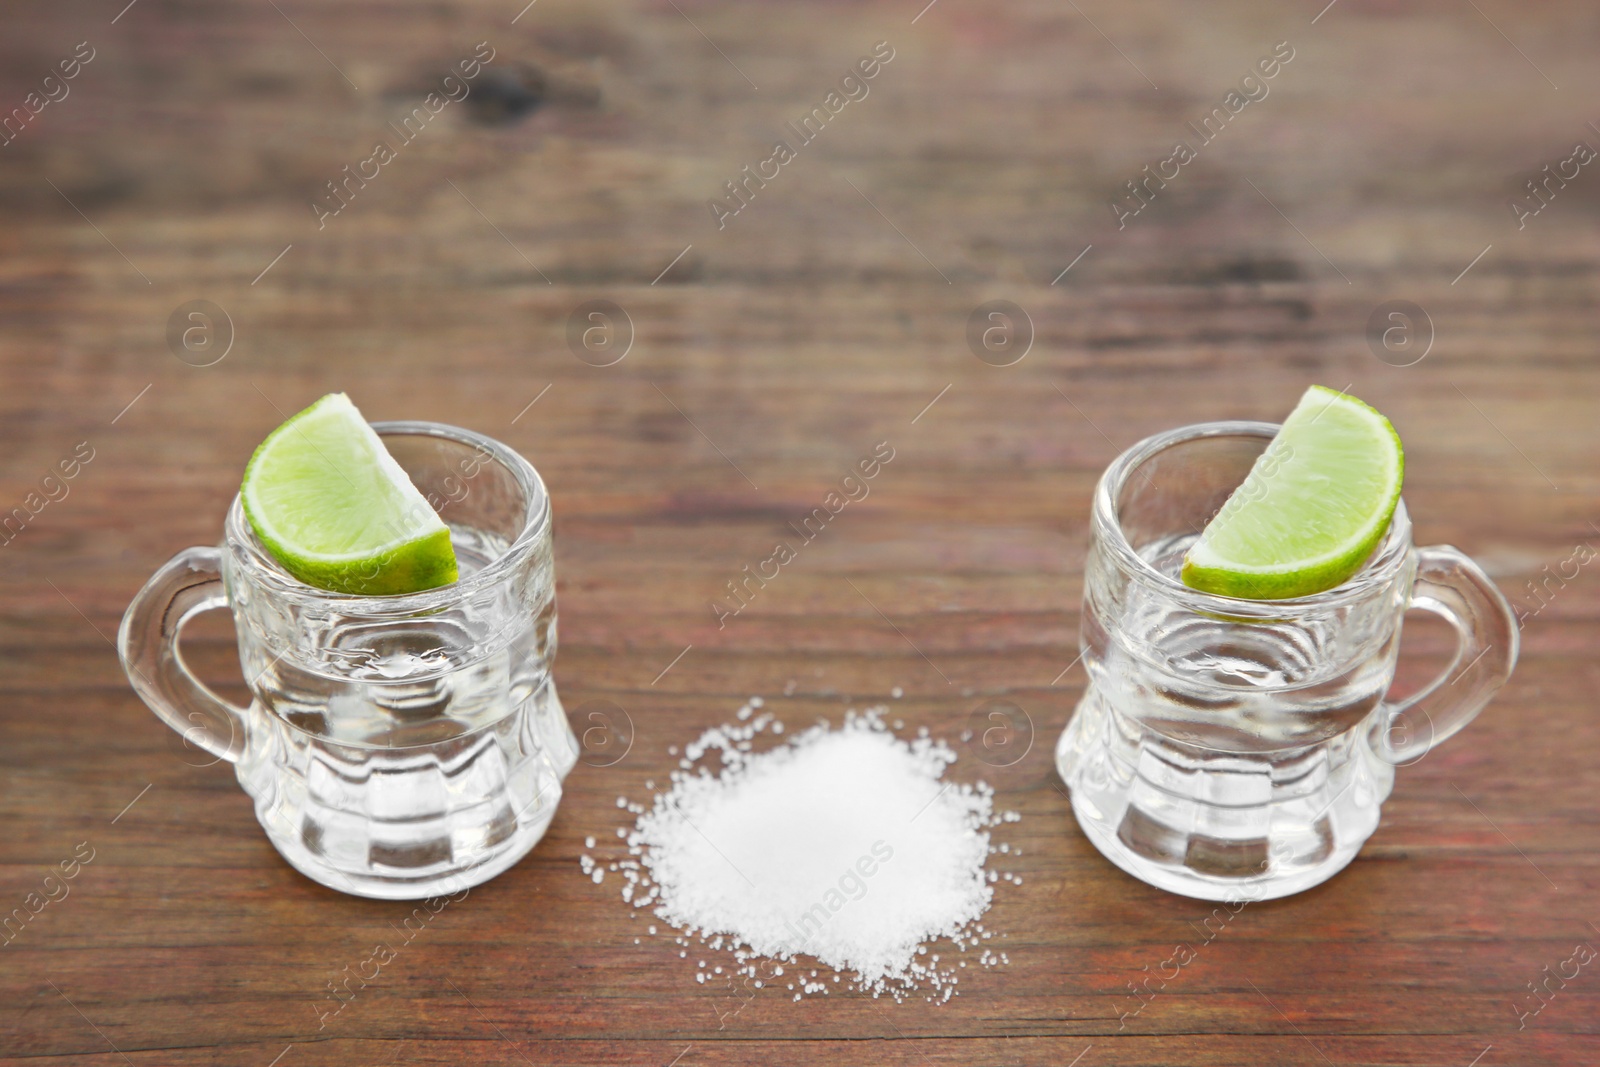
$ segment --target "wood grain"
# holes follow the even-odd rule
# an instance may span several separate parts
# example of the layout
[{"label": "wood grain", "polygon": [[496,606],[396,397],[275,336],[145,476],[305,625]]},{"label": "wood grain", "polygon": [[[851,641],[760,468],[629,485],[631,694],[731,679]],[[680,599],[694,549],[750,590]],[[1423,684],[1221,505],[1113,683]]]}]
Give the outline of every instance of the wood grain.
[{"label": "wood grain", "polygon": [[[1517,676],[1472,728],[1401,774],[1379,830],[1345,874],[1291,900],[1250,906],[1135,1018],[1128,987],[1211,911],[1130,880],[1101,859],[1075,826],[1048,756],[1085,682],[1074,666],[1089,492],[1105,463],[1141,436],[1189,421],[1281,417],[1309,381],[1348,388],[1390,414],[1408,444],[1408,500],[1420,542],[1458,544],[1531,609],[1526,583],[1600,536],[1600,373],[1595,357],[1600,177],[1586,168],[1520,229],[1507,201],[1594,129],[1600,15],[1586,5],[1224,4],[904,3],[622,2],[273,4],[23,2],[8,6],[0,42],[0,114],[84,40],[96,57],[0,154],[0,512],[21,504],[51,466],[87,440],[95,459],[0,552],[0,911],[15,907],[82,841],[95,858],[0,954],[0,1063],[9,1064],[998,1064],[1591,1064],[1600,1060],[1600,976],[1585,968],[1519,1029],[1529,985],[1600,933],[1600,825],[1595,816],[1600,579],[1587,567],[1526,622]],[[410,909],[335,895],[295,874],[274,854],[226,766],[199,766],[127,688],[108,638],[143,578],[180,547],[213,542],[246,457],[283,415],[334,389],[349,389],[368,415],[457,422],[505,439],[538,465],[555,498],[564,702],[615,701],[635,727],[628,757],[608,769],[579,765],[549,835],[526,861],[448,910],[339,1016],[318,1030],[319,991]],[[1003,696],[1029,712],[1034,746],[1016,766],[956,765],[1024,816],[1004,836],[1023,850],[989,917],[1011,965],[967,970],[951,1004],[740,994],[708,983],[577,865],[586,835],[614,841],[617,795],[640,797],[674,765],[667,753],[756,694],[792,723],[885,701],[904,722],[955,740],[972,708]],[[896,460],[750,607],[718,630],[709,602],[877,442],[888,440]],[[451,105],[320,230],[309,204],[480,40],[496,49],[476,98]],[[895,49],[879,76],[720,231],[706,205],[881,40]],[[1124,229],[1108,206],[1282,40],[1296,56]],[[1000,298],[1027,310],[1035,342],[1016,366],[986,366],[964,340],[972,309]],[[196,368],[168,351],[168,315],[195,298],[223,306],[235,333],[226,359]],[[627,310],[635,342],[618,365],[591,367],[568,350],[568,316],[595,298]],[[1422,305],[1436,334],[1421,363],[1388,366],[1367,345],[1368,315],[1394,298]],[[1418,684],[1440,666],[1448,635],[1420,625],[1408,632],[1401,684]],[[225,624],[190,643],[206,676],[238,685]]]}]

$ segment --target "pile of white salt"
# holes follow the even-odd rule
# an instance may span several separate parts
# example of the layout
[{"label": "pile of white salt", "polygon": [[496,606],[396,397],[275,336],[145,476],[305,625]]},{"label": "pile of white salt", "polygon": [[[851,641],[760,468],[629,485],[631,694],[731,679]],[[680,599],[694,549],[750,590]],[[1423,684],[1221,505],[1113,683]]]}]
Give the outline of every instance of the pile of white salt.
[{"label": "pile of white salt", "polygon": [[[924,732],[909,741],[894,736],[876,709],[850,715],[836,731],[823,723],[758,753],[756,740],[783,734],[783,725],[768,714],[755,714],[759,697],[739,710],[740,724],[711,729],[686,748],[669,790],[656,795],[649,810],[619,797],[618,804],[638,817],[632,828],[618,828],[629,856],[607,865],[624,877],[623,899],[674,926],[684,957],[694,938],[714,952],[730,953],[726,975],[786,986],[796,998],[828,988],[792,965],[803,956],[851,977],[854,988],[901,997],[918,988],[930,988],[934,999],[948,1000],[964,960],[930,951],[947,939],[959,955],[994,935],[980,924],[1001,874],[985,869],[990,855],[1010,847],[991,847],[989,829],[1020,816],[993,813],[991,788],[941,780],[957,754]],[[583,870],[599,883],[606,867],[585,853]],[[724,975],[724,967],[700,961],[699,981]],[[1003,955],[984,950],[978,964],[1003,963]],[[720,758],[718,773],[704,764]]]}]

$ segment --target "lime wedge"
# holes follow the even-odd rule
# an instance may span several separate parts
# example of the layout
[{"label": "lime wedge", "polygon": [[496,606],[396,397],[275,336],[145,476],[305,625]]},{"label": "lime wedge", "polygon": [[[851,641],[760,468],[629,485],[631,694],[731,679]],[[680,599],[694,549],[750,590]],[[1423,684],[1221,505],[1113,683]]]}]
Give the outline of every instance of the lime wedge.
[{"label": "lime wedge", "polygon": [[1386,533],[1400,495],[1404,465],[1401,441],[1387,418],[1362,401],[1321,386],[1311,386],[1244,480],[1186,553],[1181,572],[1182,583],[1198,590],[1238,598],[1274,600],[1312,595],[1337,586],[1357,572]]},{"label": "lime wedge", "polygon": [[344,393],[325,396],[278,427],[258,447],[246,469],[241,490],[244,511],[257,537],[290,574],[307,584],[342,593],[384,595],[414,592],[454,582],[459,573],[448,529]]}]

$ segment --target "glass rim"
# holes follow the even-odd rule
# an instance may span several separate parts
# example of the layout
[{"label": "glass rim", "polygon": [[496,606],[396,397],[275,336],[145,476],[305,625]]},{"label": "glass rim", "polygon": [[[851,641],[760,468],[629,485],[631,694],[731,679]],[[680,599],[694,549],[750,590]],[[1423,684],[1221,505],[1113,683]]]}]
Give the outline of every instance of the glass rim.
[{"label": "glass rim", "polygon": [[443,608],[468,599],[514,572],[533,552],[552,524],[549,494],[537,470],[520,453],[494,438],[449,424],[417,420],[387,420],[369,424],[381,436],[425,436],[443,439],[486,452],[514,477],[527,502],[520,531],[510,545],[483,568],[452,583],[412,593],[374,595],[345,593],[312,586],[294,577],[267,551],[247,522],[239,493],[234,496],[225,521],[225,553],[248,561],[251,580],[276,595],[325,606],[343,615],[397,617]]},{"label": "glass rim", "polygon": [[1385,535],[1361,569],[1336,587],[1308,596],[1273,600],[1237,598],[1195,590],[1156,569],[1133,548],[1123,531],[1116,501],[1127,481],[1143,464],[1176,446],[1204,439],[1231,437],[1254,437],[1272,440],[1281,424],[1244,420],[1229,420],[1192,424],[1149,436],[1126,449],[1106,468],[1096,486],[1091,514],[1095,542],[1113,556],[1120,570],[1198,611],[1222,614],[1280,617],[1300,611],[1317,611],[1361,601],[1393,585],[1411,551],[1411,527],[1403,498],[1398,502]]}]

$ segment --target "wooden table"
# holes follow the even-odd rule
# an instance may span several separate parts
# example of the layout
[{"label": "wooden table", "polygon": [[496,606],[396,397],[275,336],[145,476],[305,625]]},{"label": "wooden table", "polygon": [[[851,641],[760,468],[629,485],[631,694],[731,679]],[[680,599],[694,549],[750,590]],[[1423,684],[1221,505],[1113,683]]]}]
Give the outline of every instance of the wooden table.
[{"label": "wooden table", "polygon": [[[1600,146],[1590,5],[1307,3],[981,3],[743,4],[714,0],[344,5],[30,0],[8,6],[0,39],[0,108],[16,107],[85,41],[94,57],[0,149],[0,511],[20,505],[83,442],[94,458],[1,549],[0,911],[22,906],[57,863],[93,857],[0,953],[0,1062],[38,1064],[1080,1064],[1592,1064],[1600,1061],[1600,975],[1591,964],[1535,1002],[1529,990],[1600,933],[1596,752],[1600,579],[1589,565],[1536,601],[1526,586],[1600,539],[1595,331],[1600,175],[1571,159],[1575,141]],[[129,691],[109,641],[134,590],[176,549],[213,542],[249,451],[288,412],[343,388],[373,417],[440,419],[502,437],[537,463],[555,497],[561,612],[560,691],[570,711],[606,699],[627,711],[633,744],[614,766],[579,765],[549,835],[527,859],[450,910],[320,1031],[324,987],[410,910],[325,891],[276,857],[226,765],[203,766]],[[1247,908],[1136,1018],[1128,988],[1212,911],[1113,870],[1075,826],[1049,755],[1084,686],[1076,641],[1089,493],[1101,468],[1138,437],[1187,421],[1281,417],[1308,382],[1348,388],[1390,414],[1408,443],[1408,499],[1420,542],[1460,545],[1527,610],[1519,672],[1477,724],[1402,774],[1379,830],[1347,872],[1303,896]],[[738,993],[694,980],[695,967],[578,869],[586,835],[613,839],[619,793],[643,799],[681,744],[755,694],[792,723],[878,702],[952,740],[983,701],[1004,697],[1027,710],[1033,747],[1013,766],[956,765],[1024,816],[1005,835],[1024,849],[988,918],[1011,964],[967,973],[950,1005]],[[709,602],[880,440],[897,452],[872,489],[722,630]],[[567,341],[573,310],[595,299],[626,311],[632,348],[613,366]],[[392,128],[481,43],[494,51],[465,102],[448,102],[406,142]],[[789,133],[880,40],[894,54],[808,144]],[[1014,365],[968,347],[969,317],[995,299],[1021,307]],[[795,152],[734,216],[707,207],[782,137]],[[226,313],[182,360],[168,343],[169,317],[195,299]],[[1420,305],[1411,346],[1373,347],[1369,317],[1393,299]],[[1403,685],[1437,671],[1448,636],[1419,623],[1407,631]],[[188,645],[207,677],[239,684],[225,622]],[[1226,95],[1284,40],[1289,59],[1234,116]],[[325,184],[362,167],[382,139],[395,156],[334,201]],[[1540,201],[1521,185],[1557,171]],[[1218,107],[1209,144],[1192,131]]]}]

